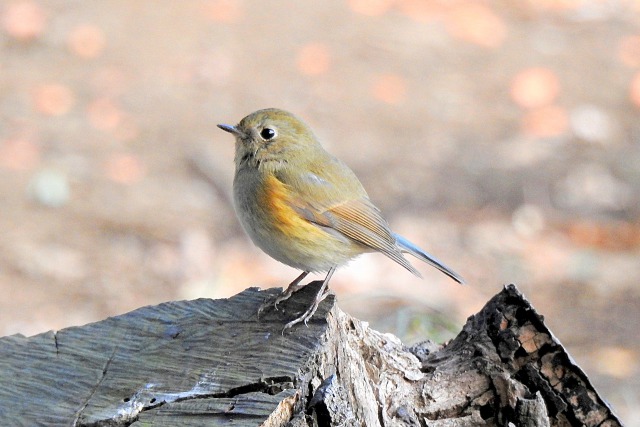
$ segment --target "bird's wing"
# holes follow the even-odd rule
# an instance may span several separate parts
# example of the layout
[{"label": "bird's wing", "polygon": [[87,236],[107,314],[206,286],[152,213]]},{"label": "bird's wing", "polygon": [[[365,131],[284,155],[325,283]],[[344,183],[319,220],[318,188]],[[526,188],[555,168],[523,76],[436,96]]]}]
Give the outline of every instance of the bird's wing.
[{"label": "bird's wing", "polygon": [[[394,236],[378,208],[371,202],[354,175],[355,180],[338,180],[337,186],[329,171],[325,170],[324,174],[316,174],[309,172],[285,183],[291,191],[288,202],[297,213],[310,222],[339,233],[372,250],[381,252],[419,277],[421,275],[402,254],[398,247]],[[344,185],[351,186],[346,188],[339,187],[343,181],[347,181]],[[355,195],[355,199],[348,197]]]}]

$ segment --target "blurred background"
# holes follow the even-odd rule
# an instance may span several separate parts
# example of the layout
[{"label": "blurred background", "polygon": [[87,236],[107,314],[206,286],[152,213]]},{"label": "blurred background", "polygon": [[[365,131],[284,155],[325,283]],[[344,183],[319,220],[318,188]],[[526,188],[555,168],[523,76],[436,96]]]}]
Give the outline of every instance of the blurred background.
[{"label": "blurred background", "polygon": [[411,343],[427,338],[441,342],[448,339],[506,283],[516,283],[628,426],[640,426],[640,287],[640,2],[617,0],[443,1],[430,0],[260,1],[256,0],[130,1],[1,0],[0,9],[0,335],[37,333],[95,321],[143,306],[178,299],[229,297],[250,286],[286,286],[299,273],[263,255],[242,233],[230,202],[233,168],[233,138],[215,127],[217,123],[234,124],[256,108],[284,107],[308,121],[327,149],[351,165],[394,229],[422,246],[464,276],[470,285],[461,287],[433,269],[414,262],[426,278],[419,280],[381,255],[366,255],[336,273],[331,283],[343,310]]}]

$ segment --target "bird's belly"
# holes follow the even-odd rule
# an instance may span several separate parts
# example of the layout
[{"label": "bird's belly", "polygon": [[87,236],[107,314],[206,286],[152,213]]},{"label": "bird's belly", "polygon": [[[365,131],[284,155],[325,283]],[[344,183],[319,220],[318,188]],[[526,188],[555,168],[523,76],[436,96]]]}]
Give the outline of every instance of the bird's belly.
[{"label": "bird's belly", "polygon": [[364,247],[337,232],[329,232],[303,218],[294,210],[290,201],[290,194],[286,186],[274,177],[267,177],[263,182],[259,182],[254,191],[248,192],[234,191],[234,195],[237,213],[243,227],[256,246],[275,259],[290,266],[306,271],[320,272],[329,270],[331,267],[343,265],[356,256],[367,251]]}]

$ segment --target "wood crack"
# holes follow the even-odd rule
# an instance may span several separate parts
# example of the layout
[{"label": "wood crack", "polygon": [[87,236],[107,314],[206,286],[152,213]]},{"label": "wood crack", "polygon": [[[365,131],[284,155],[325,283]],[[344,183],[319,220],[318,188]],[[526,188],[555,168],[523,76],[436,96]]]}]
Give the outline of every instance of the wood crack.
[{"label": "wood crack", "polygon": [[93,387],[90,392],[87,398],[80,409],[77,412],[74,420],[72,424],[74,427],[83,424],[79,424],[82,417],[82,413],[87,407],[92,398],[99,388],[102,383],[106,377],[109,367],[114,359],[117,351],[119,347],[114,347],[112,352],[102,368],[102,375]]}]

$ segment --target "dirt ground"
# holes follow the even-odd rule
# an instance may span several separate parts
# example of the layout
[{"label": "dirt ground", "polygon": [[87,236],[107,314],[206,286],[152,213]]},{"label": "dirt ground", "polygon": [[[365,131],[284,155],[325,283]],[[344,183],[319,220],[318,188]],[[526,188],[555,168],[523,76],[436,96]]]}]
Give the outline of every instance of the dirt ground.
[{"label": "dirt ground", "polygon": [[107,0],[99,2],[3,0],[0,11],[0,335],[36,333],[94,321],[167,300],[230,296],[249,286],[285,286],[298,272],[263,255],[242,233],[229,199],[233,175],[233,138],[216,128],[217,123],[234,123],[257,108],[278,107],[292,111],[309,122],[327,149],[352,167],[396,231],[410,238],[460,272],[470,284],[461,287],[427,266],[414,263],[426,278],[419,280],[380,255],[366,255],[336,273],[331,282],[342,309],[384,331],[394,332],[409,343],[426,338],[441,341],[450,338],[504,283],[516,282],[628,426],[640,426],[640,61],[640,5],[633,1],[577,0],[517,1],[350,0],[337,2],[272,0],[150,1]]}]

